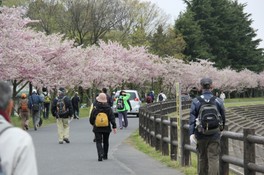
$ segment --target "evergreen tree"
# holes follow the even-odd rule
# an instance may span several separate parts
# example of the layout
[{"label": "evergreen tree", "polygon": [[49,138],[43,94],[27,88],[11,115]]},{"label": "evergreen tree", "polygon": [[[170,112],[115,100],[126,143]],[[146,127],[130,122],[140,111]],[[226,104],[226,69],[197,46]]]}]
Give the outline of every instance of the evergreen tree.
[{"label": "evergreen tree", "polygon": [[193,0],[187,1],[185,1],[188,5],[186,12],[175,22],[175,30],[179,30],[183,34],[187,44],[187,48],[185,52],[192,60],[197,58],[206,59],[215,62],[218,68],[222,68],[230,66],[235,69],[240,70],[247,68],[254,71],[261,71],[263,68],[263,49],[258,49],[258,46],[261,40],[255,38],[256,34],[253,28],[251,27],[252,21],[249,14],[244,13],[245,4],[240,4],[236,1],[224,0]]},{"label": "evergreen tree", "polygon": [[170,28],[169,28],[167,32],[164,31],[162,26],[160,25],[159,25],[156,32],[150,38],[150,47],[149,49],[151,53],[158,55],[161,57],[172,56],[178,58],[183,58],[183,57],[182,53],[185,48],[185,42],[182,36],[181,35],[177,35],[177,32],[176,32]]}]

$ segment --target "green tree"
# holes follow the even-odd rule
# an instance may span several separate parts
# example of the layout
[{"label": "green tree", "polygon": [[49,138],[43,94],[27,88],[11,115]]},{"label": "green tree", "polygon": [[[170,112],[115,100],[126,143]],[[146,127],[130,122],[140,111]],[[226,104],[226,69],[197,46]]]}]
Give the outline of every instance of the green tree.
[{"label": "green tree", "polygon": [[252,21],[249,14],[244,13],[245,4],[240,4],[236,1],[226,0],[185,0],[187,4],[187,9],[185,13],[181,15],[175,24],[175,29],[182,33],[187,44],[186,49],[184,53],[192,60],[195,60],[196,58],[207,59],[216,63],[215,65],[219,68],[223,68],[229,66],[237,70],[245,68],[255,71],[259,71],[263,69],[263,49],[258,49],[258,47],[260,40],[255,38],[256,34],[253,28],[251,27]]},{"label": "green tree", "polygon": [[182,36],[177,34],[173,29],[169,28],[167,32],[166,33],[161,25],[159,25],[156,32],[150,38],[150,47],[149,49],[151,53],[155,54],[161,56],[159,57],[173,56],[177,58],[183,58],[183,55],[181,54],[183,51],[185,47],[185,41],[184,41]]},{"label": "green tree", "polygon": [[59,3],[53,1],[47,2],[43,0],[37,0],[30,3],[28,9],[27,16],[31,18],[32,19],[39,20],[39,22],[37,23],[32,24],[38,31],[42,31],[46,33],[48,35],[52,33],[59,32],[59,22],[58,24],[59,19],[59,15],[64,12],[62,5]]}]

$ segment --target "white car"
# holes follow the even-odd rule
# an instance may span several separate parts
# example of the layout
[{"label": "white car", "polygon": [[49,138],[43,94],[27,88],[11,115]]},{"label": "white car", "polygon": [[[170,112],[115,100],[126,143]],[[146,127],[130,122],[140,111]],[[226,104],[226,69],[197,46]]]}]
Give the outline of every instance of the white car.
[{"label": "white car", "polygon": [[[130,94],[130,99],[129,99],[132,109],[132,110],[127,112],[128,115],[137,115],[135,116],[139,117],[139,109],[142,103],[139,96],[138,92],[135,90],[124,90],[125,92]],[[116,92],[114,96],[113,102],[113,106],[112,108],[115,115],[117,116],[116,101],[120,93],[120,90]]]}]

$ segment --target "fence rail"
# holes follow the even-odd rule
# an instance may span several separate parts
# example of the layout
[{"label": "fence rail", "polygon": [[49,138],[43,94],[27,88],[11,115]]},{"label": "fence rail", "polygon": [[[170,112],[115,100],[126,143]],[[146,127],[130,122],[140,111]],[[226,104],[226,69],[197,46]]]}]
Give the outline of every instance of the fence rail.
[{"label": "fence rail", "polygon": [[[166,101],[146,105],[145,107],[140,108],[139,119],[139,134],[149,145],[153,147],[164,155],[170,156],[171,160],[176,160],[180,162],[182,166],[190,166],[191,162],[190,161],[191,152],[197,153],[196,147],[190,144],[189,135],[188,131],[189,127],[188,120],[189,112],[183,111],[182,115],[182,119],[180,128],[178,129],[177,118],[168,118],[167,114],[172,113],[176,111],[176,101]],[[219,158],[219,163],[220,167],[219,171],[221,175],[229,175],[229,164],[231,164],[244,168],[244,174],[249,175],[255,175],[257,172],[264,173],[264,166],[255,163],[256,157],[255,144],[260,144],[264,145],[264,137],[255,135],[255,129],[247,128],[243,128],[243,133],[239,133],[228,131],[228,125],[225,129],[221,134],[221,139],[220,144],[221,150]],[[238,140],[243,142],[244,148],[244,152],[243,159],[233,156],[229,155],[229,139]],[[182,109],[190,109],[190,102],[182,102]],[[178,140],[178,132],[180,132],[181,140]]]}]

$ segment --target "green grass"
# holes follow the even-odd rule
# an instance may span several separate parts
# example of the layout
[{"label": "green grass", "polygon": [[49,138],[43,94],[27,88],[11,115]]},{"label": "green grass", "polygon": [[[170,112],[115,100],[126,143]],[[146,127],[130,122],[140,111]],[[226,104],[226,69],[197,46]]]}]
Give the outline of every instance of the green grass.
[{"label": "green grass", "polygon": [[137,149],[155,159],[156,160],[160,161],[160,162],[169,167],[174,168],[183,172],[187,175],[193,175],[197,174],[196,167],[197,167],[197,163],[196,159],[197,159],[195,154],[192,154],[191,160],[192,159],[193,166],[189,167],[181,167],[178,161],[171,161],[170,156],[164,156],[160,151],[156,151],[155,148],[152,147],[145,142],[139,135],[138,129],[137,131],[132,134],[127,140],[127,143],[133,146]]},{"label": "green grass", "polygon": [[261,105],[263,104],[264,106],[264,98],[237,98],[233,99],[226,99],[224,104],[226,108],[227,107],[232,107],[241,106],[256,105]]}]

